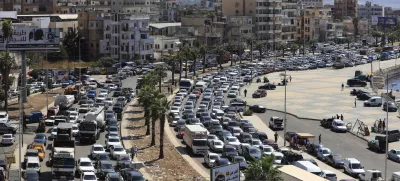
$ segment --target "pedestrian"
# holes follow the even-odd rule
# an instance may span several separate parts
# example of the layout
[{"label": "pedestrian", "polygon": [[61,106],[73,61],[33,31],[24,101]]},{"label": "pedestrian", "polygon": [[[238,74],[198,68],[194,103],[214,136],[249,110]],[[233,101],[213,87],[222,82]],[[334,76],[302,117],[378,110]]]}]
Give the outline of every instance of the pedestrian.
[{"label": "pedestrian", "polygon": [[337,119],[341,118],[340,117],[337,113],[336,118]]},{"label": "pedestrian", "polygon": [[378,130],[380,133],[382,126],[382,120],[380,118],[378,125]]},{"label": "pedestrian", "polygon": [[356,102],[357,98],[355,98],[354,103],[354,108],[356,108]]},{"label": "pedestrian", "polygon": [[239,86],[239,97],[241,95],[241,91]]},{"label": "pedestrian", "polygon": [[319,134],[319,144],[321,144],[321,134]]},{"label": "pedestrian", "polygon": [[343,122],[344,120],[342,113],[340,117]]},{"label": "pedestrian", "polygon": [[177,85],[177,81],[174,82],[175,88]]},{"label": "pedestrian", "polygon": [[382,130],[386,130],[386,127],[385,120],[383,120],[382,125]]},{"label": "pedestrian", "polygon": [[168,94],[170,91],[170,87],[168,85]]},{"label": "pedestrian", "polygon": [[245,98],[247,94],[247,89],[245,89],[244,92]]},{"label": "pedestrian", "polygon": [[275,143],[277,143],[278,137],[278,135],[276,131],[274,135],[275,141]]},{"label": "pedestrian", "polygon": [[18,95],[18,102],[20,102],[20,95]]},{"label": "pedestrian", "polygon": [[133,160],[138,150],[138,149],[137,145],[133,145],[135,146],[131,148],[131,159]]},{"label": "pedestrian", "polygon": [[344,88],[344,84],[342,82],[341,88],[343,89],[341,89],[343,92]]},{"label": "pedestrian", "polygon": [[291,83],[292,78],[293,77],[289,76],[289,80]]}]

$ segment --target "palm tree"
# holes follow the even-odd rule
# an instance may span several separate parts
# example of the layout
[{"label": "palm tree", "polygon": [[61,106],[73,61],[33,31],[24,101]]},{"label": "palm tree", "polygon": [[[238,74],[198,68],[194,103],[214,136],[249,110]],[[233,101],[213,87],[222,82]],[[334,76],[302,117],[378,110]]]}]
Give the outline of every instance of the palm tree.
[{"label": "palm tree", "polygon": [[378,45],[378,39],[383,36],[383,33],[380,31],[375,31],[372,33],[372,37],[374,37],[376,42],[376,45]]},{"label": "palm tree", "polygon": [[199,49],[196,47],[192,47],[191,50],[191,56],[193,60],[193,66],[192,64],[193,68],[193,76],[196,77],[196,63],[199,52]]},{"label": "palm tree", "polygon": [[245,176],[246,180],[254,180],[275,181],[281,181],[285,180],[281,177],[281,173],[278,169],[282,166],[275,166],[273,165],[274,161],[274,156],[265,156],[258,159],[253,159],[250,163],[248,169],[244,171]]},{"label": "palm tree", "polygon": [[159,159],[163,159],[164,157],[164,138],[165,126],[166,116],[170,106],[170,103],[165,96],[162,96],[154,101],[153,108],[156,109],[157,116],[160,120],[160,141],[159,139],[160,143]]},{"label": "palm tree", "polygon": [[168,56],[165,57],[165,61],[171,66],[172,66],[172,85],[174,85],[175,80],[174,75],[175,77],[175,68],[177,59],[176,58],[176,54],[175,56],[173,50],[168,50]]},{"label": "palm tree", "polygon": [[259,52],[260,56],[259,55],[259,60],[261,63],[261,59],[263,51],[262,51],[264,47],[264,43],[260,42],[259,41],[256,45],[256,48]]},{"label": "palm tree", "polygon": [[207,45],[202,45],[201,47],[200,45],[199,51],[202,57],[203,73],[205,73],[206,65],[206,57],[207,49]]},{"label": "palm tree", "polygon": [[250,62],[254,61],[252,59],[253,55],[252,57],[253,53],[253,38],[248,38],[250,39],[246,39],[246,42],[247,46],[250,46],[250,54],[251,58]]},{"label": "palm tree", "polygon": [[313,55],[314,55],[316,48],[315,46],[316,40],[310,40],[309,42],[311,46],[311,48]]},{"label": "palm tree", "polygon": [[223,46],[217,46],[215,50],[215,53],[217,57],[217,61],[219,64],[220,69],[222,70],[222,66],[223,56],[225,52],[225,50]]},{"label": "palm tree", "polygon": [[157,105],[156,101],[164,96],[165,98],[165,96],[156,91],[154,91],[150,107],[151,113],[151,133],[152,131],[151,137],[151,141],[150,146],[154,146],[155,144],[155,135],[156,137],[155,128],[156,122],[159,118],[160,113],[159,113],[160,111]]},{"label": "palm tree", "polygon": [[293,44],[290,44],[290,50],[291,50],[293,55],[295,55],[297,50],[298,50],[299,46],[295,43],[291,43]]},{"label": "palm tree", "polygon": [[141,88],[138,94],[138,104],[143,106],[144,108],[145,125],[147,126],[146,135],[150,135],[150,128],[151,110],[151,106],[152,102],[154,99],[154,85],[153,87],[149,85],[145,85],[145,86]]},{"label": "palm tree", "polygon": [[2,76],[2,84],[4,92],[5,111],[8,111],[8,91],[10,87],[9,80],[9,76],[11,69],[15,67],[16,65],[15,59],[14,58],[10,56],[8,52],[3,52],[1,53],[0,54],[0,73]]},{"label": "palm tree", "polygon": [[180,49],[177,55],[177,57],[179,61],[179,69],[180,67],[179,74],[179,82],[181,80],[182,76],[182,65],[183,61],[182,63],[182,58],[184,58],[184,52],[181,50]]},{"label": "palm tree", "polygon": [[13,29],[12,22],[10,19],[7,19],[3,21],[2,24],[3,37],[6,41],[5,40],[6,46],[6,52],[8,52],[8,50],[7,45],[9,40],[12,36]]}]

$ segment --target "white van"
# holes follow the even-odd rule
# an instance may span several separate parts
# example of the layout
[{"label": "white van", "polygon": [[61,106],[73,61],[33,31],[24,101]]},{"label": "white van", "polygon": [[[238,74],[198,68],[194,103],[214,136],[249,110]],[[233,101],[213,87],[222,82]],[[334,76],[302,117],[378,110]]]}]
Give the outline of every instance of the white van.
[{"label": "white van", "polygon": [[197,82],[195,86],[195,90],[196,89],[202,92],[207,88],[208,83],[207,82],[199,81],[201,82]]},{"label": "white van", "polygon": [[34,170],[38,172],[40,175],[40,170],[41,166],[40,162],[39,157],[28,157],[26,163],[26,170]]},{"label": "white van", "polygon": [[336,132],[346,132],[347,130],[346,126],[344,125],[344,121],[343,121],[339,119],[334,119],[332,122],[332,130]]},{"label": "white van", "polygon": [[297,167],[302,169],[319,176],[320,174],[321,176],[321,170],[320,168],[309,161],[297,161],[292,164]]},{"label": "white van", "polygon": [[371,98],[365,101],[364,102],[364,106],[368,107],[371,106],[378,106],[376,107],[382,106],[382,98],[377,96],[373,97],[371,97]]},{"label": "white van", "polygon": [[358,177],[358,175],[365,172],[363,168],[364,168],[358,160],[354,158],[345,158],[343,168],[344,166],[344,172],[352,176],[357,177]]}]

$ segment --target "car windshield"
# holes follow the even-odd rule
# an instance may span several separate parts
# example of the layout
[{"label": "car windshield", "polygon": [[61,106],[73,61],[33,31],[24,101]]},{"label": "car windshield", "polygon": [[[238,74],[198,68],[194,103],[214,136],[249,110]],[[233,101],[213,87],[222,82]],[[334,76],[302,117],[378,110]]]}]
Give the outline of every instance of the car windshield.
[{"label": "car windshield", "polygon": [[33,157],[38,156],[38,153],[36,152],[27,152],[26,155],[28,157],[32,156]]},{"label": "car windshield", "polygon": [[351,165],[351,168],[354,169],[361,169],[361,167],[362,169],[361,164],[355,163]]},{"label": "car windshield", "polygon": [[91,162],[80,162],[80,166],[91,166]]},{"label": "car windshield", "polygon": [[235,157],[234,161],[235,159],[235,162],[244,162],[245,161],[244,158],[240,157]]},{"label": "car windshield", "polygon": [[322,153],[325,154],[330,154],[330,151],[328,150],[323,150]]},{"label": "car windshield", "polygon": [[229,142],[236,142],[237,140],[238,139],[234,137],[230,137],[232,138],[229,138]]},{"label": "car windshield", "polygon": [[257,149],[251,149],[250,152],[251,153],[255,154],[253,153],[259,153],[261,152]]},{"label": "car windshield", "polygon": [[27,166],[29,168],[38,168],[39,166],[39,164],[37,163],[28,163]]},{"label": "car windshield", "polygon": [[282,158],[282,156],[275,156],[275,160],[281,160]]},{"label": "car windshield", "polygon": [[210,155],[210,159],[213,160],[219,159],[217,158],[220,156],[217,155]]},{"label": "car windshield", "polygon": [[235,148],[227,147],[229,148],[225,148],[226,152],[235,152],[237,150]]},{"label": "car windshield", "polygon": [[206,146],[207,145],[207,141],[205,140],[193,140],[193,146]]},{"label": "car windshield", "polygon": [[272,152],[272,148],[268,147],[264,147],[263,150],[265,152]]},{"label": "car windshield", "polygon": [[215,144],[213,145],[222,145],[222,142],[217,141],[213,143]]},{"label": "car windshield", "polygon": [[119,139],[115,138],[112,138],[107,141],[111,142],[119,142]]},{"label": "car windshield", "polygon": [[105,149],[102,147],[94,147],[94,149],[92,150],[97,151],[103,151]]},{"label": "car windshield", "polygon": [[109,130],[111,132],[119,131],[118,130],[118,128],[114,127],[110,127]]},{"label": "car windshield", "polygon": [[338,126],[343,126],[345,124],[341,122],[339,122],[335,124]]},{"label": "car windshield", "polygon": [[96,176],[94,175],[84,175],[83,179],[86,180],[97,180]]},{"label": "car windshield", "polygon": [[130,159],[130,157],[128,156],[121,156],[117,159],[124,161],[129,161]]},{"label": "car windshield", "polygon": [[3,135],[3,138],[12,138],[12,136],[10,135]]},{"label": "car windshield", "polygon": [[330,174],[326,174],[326,177],[336,177],[336,175],[332,173],[328,173]]},{"label": "car windshield", "polygon": [[114,151],[119,151],[117,152],[122,151],[124,150],[124,149],[120,147],[116,147],[118,148],[114,148]]},{"label": "car windshield", "polygon": [[6,118],[6,115],[0,115],[0,118]]},{"label": "car windshield", "polygon": [[107,164],[109,163],[105,164],[101,164],[101,168],[104,169],[113,169],[113,168],[112,164]]},{"label": "car windshield", "polygon": [[243,135],[243,138],[247,139],[252,137],[250,136],[252,135]]},{"label": "car windshield", "polygon": [[252,141],[253,145],[261,145],[261,142],[258,140],[254,140]]}]

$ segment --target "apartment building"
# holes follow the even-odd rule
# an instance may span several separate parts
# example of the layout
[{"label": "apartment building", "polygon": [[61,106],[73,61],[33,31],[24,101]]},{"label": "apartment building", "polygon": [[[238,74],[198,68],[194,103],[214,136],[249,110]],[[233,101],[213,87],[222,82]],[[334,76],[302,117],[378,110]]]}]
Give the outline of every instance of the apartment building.
[{"label": "apartment building", "polygon": [[386,9],[382,6],[377,4],[372,4],[372,3],[368,1],[364,4],[366,5],[359,4],[357,8],[358,19],[359,18],[363,18],[367,19],[371,21],[373,16],[375,16],[380,17],[385,16],[385,12],[384,9]]},{"label": "apartment building", "polygon": [[315,7],[322,8],[324,5],[324,0],[298,0],[298,3],[303,5],[305,7]]},{"label": "apartment building", "polygon": [[[301,10],[301,14],[298,18],[297,38],[301,39],[303,38],[307,41],[321,41],[322,37],[326,37],[324,33],[325,26],[327,26],[327,23],[323,23],[330,20],[332,16],[331,13],[332,15],[331,9],[327,8],[316,8],[308,7]],[[323,25],[320,24],[325,24]],[[320,28],[323,27],[322,29]]]},{"label": "apartment building", "polygon": [[334,21],[330,19],[323,19],[319,21],[320,31],[320,35],[319,40],[320,42],[335,41],[335,40],[343,38],[343,23],[340,21]]},{"label": "apartment building", "polygon": [[227,32],[226,39],[233,42],[245,44],[248,39],[250,39],[254,38],[253,35],[253,17],[249,16],[229,16],[231,17],[227,17]]},{"label": "apartment building", "polygon": [[160,4],[160,12],[159,21],[162,22],[180,22],[180,15],[179,4],[175,1],[161,1]]},{"label": "apartment building", "polygon": [[87,59],[96,59],[100,58],[100,42],[103,38],[104,28],[104,23],[103,25],[105,13],[102,11],[82,11],[78,13],[78,15],[79,19],[77,28],[82,38],[82,43],[81,48],[87,50],[86,54],[82,54],[82,59],[86,60]]},{"label": "apartment building", "polygon": [[297,0],[283,0],[282,3],[282,41],[287,42],[292,42],[296,40],[297,26],[298,9],[297,8]]},{"label": "apartment building", "polygon": [[139,15],[124,14],[120,13],[116,13],[110,15],[104,16],[103,27],[104,25],[104,33],[103,40],[100,40],[100,54],[109,56],[113,58],[125,60],[149,60],[153,59],[153,49],[154,39],[151,38],[149,33],[150,33],[149,25],[150,17],[146,15],[139,16]]},{"label": "apartment building", "polygon": [[334,0],[334,18],[337,19],[342,19],[347,16],[352,18],[357,17],[357,12],[358,0]]}]

